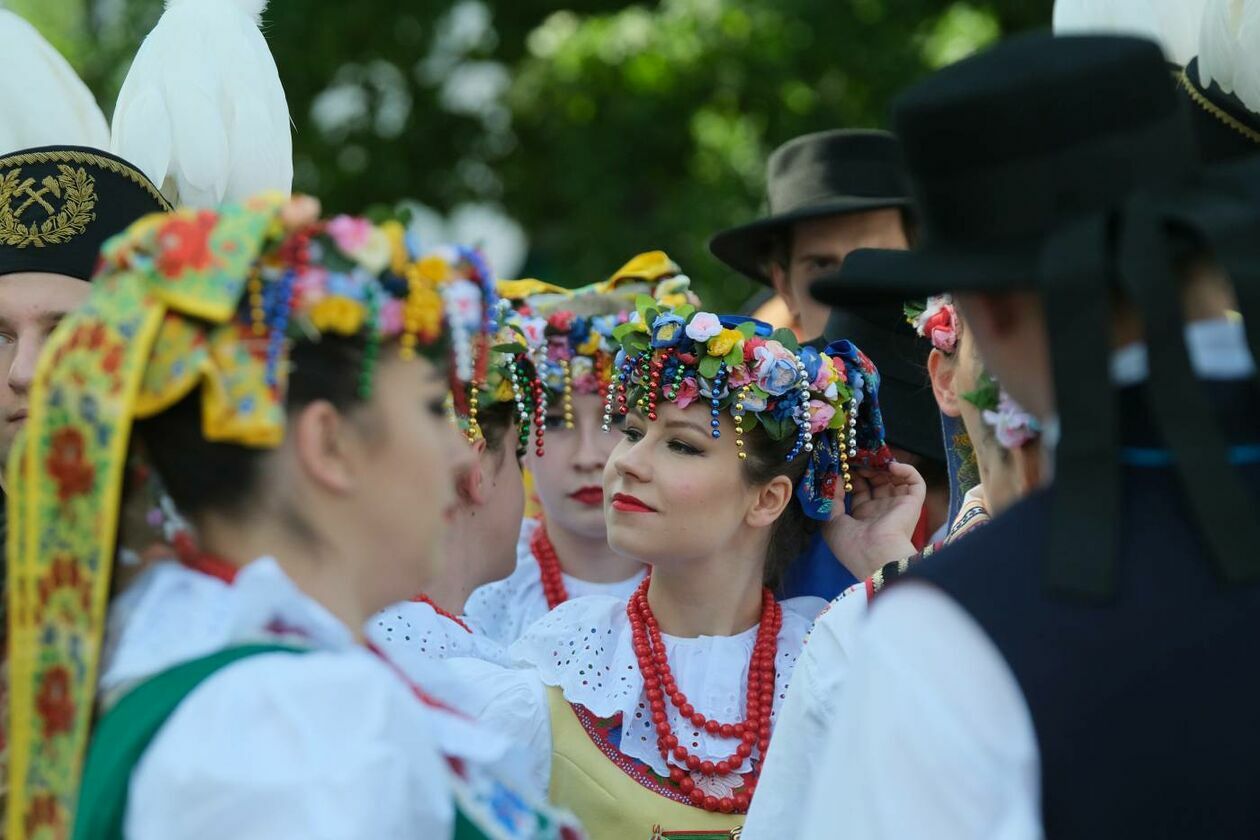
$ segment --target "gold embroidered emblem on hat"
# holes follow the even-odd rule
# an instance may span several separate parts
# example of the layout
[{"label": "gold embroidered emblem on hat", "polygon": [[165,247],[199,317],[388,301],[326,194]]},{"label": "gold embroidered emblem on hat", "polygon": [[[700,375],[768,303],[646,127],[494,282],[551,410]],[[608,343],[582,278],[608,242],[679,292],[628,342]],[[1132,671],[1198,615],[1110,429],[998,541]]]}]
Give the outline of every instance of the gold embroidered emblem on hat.
[{"label": "gold embroidered emblem on hat", "polygon": [[85,232],[87,225],[96,218],[95,209],[97,198],[94,178],[84,169],[58,163],[56,177],[48,175],[38,181],[31,177],[23,178],[19,167],[0,173],[0,244],[20,248],[62,244]]}]

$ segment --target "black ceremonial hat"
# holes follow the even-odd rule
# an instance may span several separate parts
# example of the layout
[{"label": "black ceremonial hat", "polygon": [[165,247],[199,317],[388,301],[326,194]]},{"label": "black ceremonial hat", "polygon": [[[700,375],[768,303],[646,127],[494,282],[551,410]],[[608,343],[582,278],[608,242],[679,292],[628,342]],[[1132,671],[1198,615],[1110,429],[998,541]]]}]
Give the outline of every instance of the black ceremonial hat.
[{"label": "black ceremonial hat", "polygon": [[172,208],[146,176],[128,162],[105,151],[85,147],[55,146],[27,149],[0,156],[0,275],[21,272],[47,272],[88,280],[92,275],[103,243],[143,216]]}]

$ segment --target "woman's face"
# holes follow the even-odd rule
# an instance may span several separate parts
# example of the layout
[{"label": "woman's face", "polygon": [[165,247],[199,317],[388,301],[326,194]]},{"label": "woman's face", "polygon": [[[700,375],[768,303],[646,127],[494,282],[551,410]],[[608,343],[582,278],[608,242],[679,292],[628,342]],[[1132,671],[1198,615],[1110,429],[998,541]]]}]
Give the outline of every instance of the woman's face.
[{"label": "woman's face", "polygon": [[463,435],[447,417],[445,402],[449,387],[441,371],[424,357],[405,362],[388,353],[377,367],[372,399],[363,414],[366,444],[361,449],[361,470],[368,492],[358,494],[368,533],[375,544],[376,579],[385,604],[410,597],[421,591],[441,573],[443,533],[456,508],[456,478],[471,466],[474,455]]},{"label": "woman's face", "polygon": [[682,410],[669,402],[657,407],[658,420],[650,421],[635,411],[628,415],[604,473],[608,543],[616,552],[644,563],[683,562],[691,558],[706,557],[739,539],[748,512],[757,497],[757,489],[745,482],[733,425],[725,413],[721,416],[720,438],[712,438],[707,407],[696,403]]},{"label": "woman's face", "polygon": [[593,394],[574,394],[573,399],[574,429],[566,429],[559,399],[552,394],[544,441],[544,456],[537,456],[531,439],[526,464],[533,476],[535,487],[549,526],[562,528],[588,539],[602,539],[605,533],[602,474],[618,438],[615,434],[602,432],[603,398]]},{"label": "woman's face", "polygon": [[513,423],[507,429],[500,449],[496,452],[487,448],[480,454],[482,481],[482,502],[475,513],[483,518],[480,527],[485,530],[486,541],[482,549],[487,552],[486,583],[508,577],[515,567],[517,542],[525,505],[525,496],[520,462],[515,451],[516,427]]}]

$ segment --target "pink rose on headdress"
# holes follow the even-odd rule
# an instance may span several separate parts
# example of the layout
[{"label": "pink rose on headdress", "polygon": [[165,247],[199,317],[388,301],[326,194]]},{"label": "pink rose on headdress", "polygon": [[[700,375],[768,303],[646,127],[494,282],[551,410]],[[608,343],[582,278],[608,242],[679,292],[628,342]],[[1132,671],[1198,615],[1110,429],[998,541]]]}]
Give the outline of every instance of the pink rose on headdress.
[{"label": "pink rose on headdress", "polygon": [[681,409],[685,409],[699,398],[699,390],[696,381],[693,377],[688,376],[683,379],[679,386],[677,395],[674,401],[677,407]]},{"label": "pink rose on headdress", "polygon": [[755,378],[751,368],[746,365],[743,365],[729,370],[728,380],[731,387],[737,389],[754,382]]},{"label": "pink rose on headdress", "polygon": [[699,343],[703,343],[716,336],[721,332],[723,328],[717,315],[707,312],[697,312],[692,317],[685,330],[686,335],[694,341]]},{"label": "pink rose on headdress", "polygon": [[384,336],[393,336],[401,334],[404,322],[403,313],[403,305],[401,301],[391,297],[382,302],[379,315],[380,321],[380,330]]},{"label": "pink rose on headdress", "polygon": [[555,330],[559,332],[566,333],[571,329],[574,318],[574,313],[567,311],[559,311],[552,314],[548,319],[548,324]]},{"label": "pink rose on headdress", "polygon": [[950,355],[955,351],[958,339],[958,321],[955,308],[949,295],[938,295],[928,298],[924,311],[915,319],[913,326],[919,335],[930,340],[934,348]]},{"label": "pink rose on headdress", "polygon": [[1005,391],[1001,389],[997,411],[985,410],[982,414],[983,420],[994,428],[996,437],[1001,445],[1008,450],[1016,450],[1037,438],[1039,431],[1036,420],[1019,406]]},{"label": "pink rose on headdress", "polygon": [[341,251],[347,255],[355,253],[365,247],[373,230],[371,223],[363,218],[344,215],[338,215],[328,222],[325,229]]},{"label": "pink rose on headdress", "polygon": [[827,403],[815,399],[810,401],[810,405],[811,433],[818,434],[824,431],[833,418],[835,413],[834,407]]}]

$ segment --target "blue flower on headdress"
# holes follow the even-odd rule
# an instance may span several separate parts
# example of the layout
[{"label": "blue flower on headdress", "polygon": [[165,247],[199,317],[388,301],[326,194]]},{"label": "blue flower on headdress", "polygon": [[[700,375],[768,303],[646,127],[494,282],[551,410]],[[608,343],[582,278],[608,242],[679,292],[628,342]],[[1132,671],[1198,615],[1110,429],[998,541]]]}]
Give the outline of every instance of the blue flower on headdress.
[{"label": "blue flower on headdress", "polygon": [[572,347],[578,347],[584,344],[588,339],[592,329],[592,324],[589,318],[581,316],[576,316],[573,321],[569,331],[569,340]]},{"label": "blue flower on headdress", "polygon": [[803,346],[799,352],[799,356],[805,367],[807,378],[810,383],[814,382],[817,378],[821,365],[821,355],[817,350],[810,346]]},{"label": "blue flower on headdress", "polygon": [[607,315],[602,316],[594,316],[591,320],[591,327],[603,337],[611,339],[617,323],[617,316]]},{"label": "blue flower on headdress", "polygon": [[328,277],[326,291],[331,296],[352,297],[356,297],[354,284],[352,280],[347,274],[339,273],[331,273]]},{"label": "blue flower on headdress", "polygon": [[794,400],[788,399],[778,399],[770,410],[771,415],[778,420],[785,420],[791,418],[794,410],[798,404]]},{"label": "blue flower on headdress", "polygon": [[653,322],[651,344],[654,349],[668,348],[677,345],[683,337],[686,324],[685,319],[670,313],[659,314]]}]

